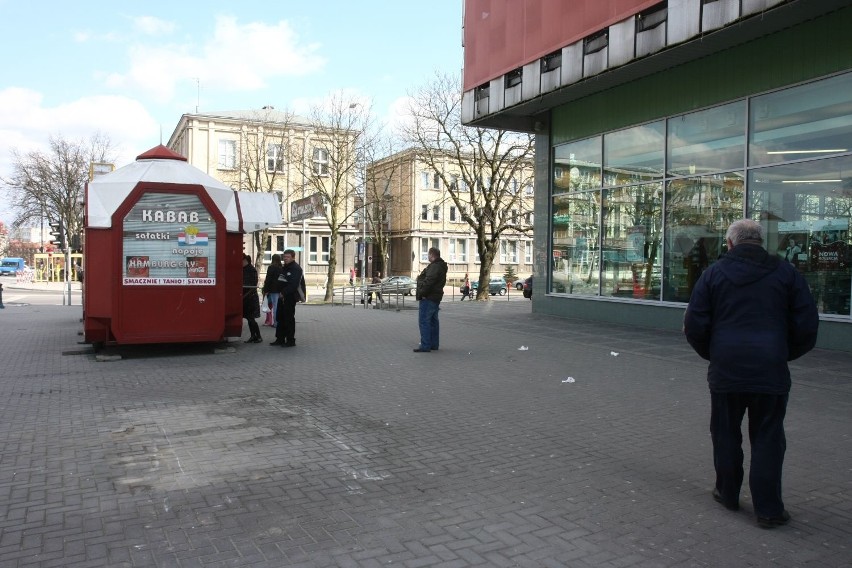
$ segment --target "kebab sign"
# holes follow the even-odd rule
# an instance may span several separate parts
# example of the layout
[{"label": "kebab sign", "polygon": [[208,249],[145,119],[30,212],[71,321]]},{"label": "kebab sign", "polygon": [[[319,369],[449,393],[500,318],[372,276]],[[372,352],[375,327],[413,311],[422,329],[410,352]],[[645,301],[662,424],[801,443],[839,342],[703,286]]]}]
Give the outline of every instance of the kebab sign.
[{"label": "kebab sign", "polygon": [[216,223],[196,195],[157,193],[145,193],[125,217],[123,227],[123,284],[129,286],[212,286],[216,284],[216,268],[215,255]]}]

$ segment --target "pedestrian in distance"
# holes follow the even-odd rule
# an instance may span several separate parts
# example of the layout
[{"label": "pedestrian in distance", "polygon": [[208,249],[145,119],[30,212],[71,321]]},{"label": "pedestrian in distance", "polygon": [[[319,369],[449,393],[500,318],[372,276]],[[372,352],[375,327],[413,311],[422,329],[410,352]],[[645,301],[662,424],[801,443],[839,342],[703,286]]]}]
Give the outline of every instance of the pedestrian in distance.
[{"label": "pedestrian in distance", "polygon": [[262,340],[256,318],[260,316],[260,310],[258,293],[257,289],[258,283],[258,274],[249,255],[243,254],[243,295],[242,302],[243,316],[247,321],[250,333],[250,337],[245,343],[261,343]]},{"label": "pedestrian in distance", "polygon": [[302,269],[295,259],[295,250],[289,249],[284,251],[282,257],[283,263],[281,273],[278,279],[278,286],[277,290],[279,294],[277,314],[278,314],[278,324],[276,328],[276,340],[270,344],[286,347],[296,347],[295,334],[296,330],[295,313],[296,304],[304,300],[306,292]]},{"label": "pedestrian in distance", "polygon": [[440,345],[439,336],[439,320],[438,315],[440,303],[443,297],[448,267],[446,262],[441,258],[439,249],[433,247],[428,250],[428,257],[429,263],[416,279],[416,298],[419,303],[418,321],[420,334],[420,345],[412,351],[419,353],[429,352],[433,350],[438,350]]},{"label": "pedestrian in distance", "polygon": [[[375,287],[375,294],[377,299],[377,303],[379,304],[383,303],[383,299],[382,294],[378,286],[382,282],[381,275],[380,271],[375,272],[371,282]],[[372,301],[374,292],[371,290],[368,297],[368,304],[372,304]]]},{"label": "pedestrian in distance", "polygon": [[278,281],[282,268],[281,256],[274,253],[271,257],[271,263],[267,270],[262,288],[262,292],[265,296],[272,308],[272,320],[271,325],[277,328],[277,313],[279,296],[278,289]]},{"label": "pedestrian in distance", "polygon": [[469,277],[469,273],[466,273],[463,280],[463,283],[460,289],[461,297],[460,301],[462,301],[466,298],[470,300],[471,296],[471,289]]},{"label": "pedestrian in distance", "polygon": [[710,428],[716,477],[712,497],[729,510],[737,510],[743,477],[742,421],[747,410],[751,455],[749,483],[757,524],[764,529],[786,524],[790,518],[782,498],[782,469],[786,446],[784,421],[791,383],[788,362],[804,355],[815,346],[819,321],[817,309],[806,281],[794,266],[764,249],[763,227],[753,220],[743,219],[731,224],[725,235],[728,252],[703,272],[694,287],[684,318],[684,331],[687,341],[701,357],[710,361],[708,375],[711,403]]}]

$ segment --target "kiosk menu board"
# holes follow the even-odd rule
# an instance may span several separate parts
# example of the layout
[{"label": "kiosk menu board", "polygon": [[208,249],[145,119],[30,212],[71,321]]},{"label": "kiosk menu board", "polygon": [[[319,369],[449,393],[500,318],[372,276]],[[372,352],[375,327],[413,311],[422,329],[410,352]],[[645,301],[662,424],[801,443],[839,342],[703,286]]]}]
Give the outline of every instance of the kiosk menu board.
[{"label": "kiosk menu board", "polygon": [[124,286],[214,286],[216,282],[216,225],[213,218],[196,195],[151,192],[143,195],[124,218],[122,239],[123,277],[122,281]]}]

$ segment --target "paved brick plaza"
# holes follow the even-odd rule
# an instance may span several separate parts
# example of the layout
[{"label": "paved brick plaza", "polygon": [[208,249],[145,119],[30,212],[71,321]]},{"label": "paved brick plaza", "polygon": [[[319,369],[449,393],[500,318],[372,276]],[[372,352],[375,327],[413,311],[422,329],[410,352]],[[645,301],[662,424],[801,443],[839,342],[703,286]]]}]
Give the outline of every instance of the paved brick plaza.
[{"label": "paved brick plaza", "polygon": [[0,449],[0,566],[50,567],[401,566],[405,567],[848,566],[852,551],[852,355],[817,350],[796,363],[789,413],[785,497],[793,522],[771,532],[755,526],[747,489],[738,514],[727,511],[711,500],[712,472],[705,365],[676,333],[614,327],[531,315],[529,302],[498,300],[486,303],[447,303],[441,313],[441,351],[417,355],[416,312],[307,305],[298,307],[297,349],[270,348],[271,329],[263,326],[264,345],[233,344],[235,351],[212,355],[210,347],[121,348],[119,361],[100,362],[79,342],[81,307],[14,305],[0,311]]}]

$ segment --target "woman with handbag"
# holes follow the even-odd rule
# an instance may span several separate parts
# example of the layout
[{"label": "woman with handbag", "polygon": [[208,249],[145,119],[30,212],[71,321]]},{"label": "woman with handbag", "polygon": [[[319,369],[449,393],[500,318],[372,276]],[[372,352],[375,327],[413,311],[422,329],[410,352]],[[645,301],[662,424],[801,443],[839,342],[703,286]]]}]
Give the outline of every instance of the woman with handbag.
[{"label": "woman with handbag", "polygon": [[261,343],[262,341],[258,324],[255,320],[260,314],[259,302],[257,289],[258,281],[258,272],[252,264],[250,255],[243,254],[243,297],[242,302],[243,316],[247,321],[250,332],[250,337],[245,343]]}]

